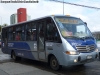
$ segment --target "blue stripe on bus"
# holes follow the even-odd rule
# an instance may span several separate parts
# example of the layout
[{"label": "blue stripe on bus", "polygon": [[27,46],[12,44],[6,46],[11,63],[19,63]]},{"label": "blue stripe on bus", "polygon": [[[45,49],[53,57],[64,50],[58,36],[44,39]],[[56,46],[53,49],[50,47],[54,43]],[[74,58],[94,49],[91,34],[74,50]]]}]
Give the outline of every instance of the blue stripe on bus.
[{"label": "blue stripe on bus", "polygon": [[[33,55],[29,45],[27,44],[29,43],[23,42],[8,42],[8,47],[6,48],[3,47],[2,50],[3,51],[8,54],[11,54],[11,50],[14,50],[16,54],[17,55],[22,57],[31,59],[35,59]],[[3,41],[2,43],[4,43]]]},{"label": "blue stripe on bus", "polygon": [[8,48],[14,48],[21,49],[25,49],[30,50],[30,49],[29,45],[25,42],[8,42]]},{"label": "blue stripe on bus", "polygon": [[31,51],[27,51],[19,50],[14,50],[17,56],[23,57],[26,58],[35,60],[34,56]]}]

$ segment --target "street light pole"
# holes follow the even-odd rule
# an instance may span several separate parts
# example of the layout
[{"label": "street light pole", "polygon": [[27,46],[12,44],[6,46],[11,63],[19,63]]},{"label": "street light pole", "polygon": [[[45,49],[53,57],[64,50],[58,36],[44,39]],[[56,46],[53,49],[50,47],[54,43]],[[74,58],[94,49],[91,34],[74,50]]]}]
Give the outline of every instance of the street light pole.
[{"label": "street light pole", "polygon": [[0,15],[1,19],[1,26],[2,24],[2,17]]},{"label": "street light pole", "polygon": [[63,1],[63,16],[64,14],[64,0]]},{"label": "street light pole", "polygon": [[2,26],[2,17],[0,15],[1,19],[1,27],[0,38],[1,38]]}]

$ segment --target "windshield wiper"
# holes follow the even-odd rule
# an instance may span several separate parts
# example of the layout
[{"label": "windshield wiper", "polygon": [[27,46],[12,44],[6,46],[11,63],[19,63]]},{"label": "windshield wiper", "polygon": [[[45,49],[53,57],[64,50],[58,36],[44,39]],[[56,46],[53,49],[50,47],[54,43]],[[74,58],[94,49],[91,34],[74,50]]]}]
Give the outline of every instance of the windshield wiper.
[{"label": "windshield wiper", "polygon": [[89,39],[95,39],[91,36],[87,36],[83,37],[73,36],[66,36],[68,37],[64,37],[67,38],[78,39],[82,40]]},{"label": "windshield wiper", "polygon": [[84,39],[93,39],[93,37],[91,36],[87,36],[83,37],[80,38]]},{"label": "windshield wiper", "polygon": [[71,38],[76,39],[80,39],[80,37],[74,36],[68,36],[65,38]]}]

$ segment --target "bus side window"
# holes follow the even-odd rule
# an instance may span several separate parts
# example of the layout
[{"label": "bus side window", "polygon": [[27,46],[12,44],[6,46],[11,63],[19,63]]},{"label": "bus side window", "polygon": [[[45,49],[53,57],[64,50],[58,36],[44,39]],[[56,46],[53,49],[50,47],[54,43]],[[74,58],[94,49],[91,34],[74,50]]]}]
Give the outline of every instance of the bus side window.
[{"label": "bus side window", "polygon": [[21,37],[22,41],[25,41],[25,27],[26,26],[22,25],[22,29],[21,33],[22,33]]},{"label": "bus side window", "polygon": [[8,33],[9,31],[8,36],[9,34],[8,39],[9,41],[13,41],[13,27],[12,27],[8,29]]},{"label": "bus side window", "polygon": [[52,29],[50,29],[52,25],[50,22],[48,25],[47,23],[47,35],[46,33],[47,36],[46,37],[47,41],[53,41],[52,34]]},{"label": "bus side window", "polygon": [[36,32],[37,34],[36,29],[36,23],[33,22],[32,25],[31,29],[32,28],[31,36],[30,36],[32,41],[36,41],[37,39],[37,37]]},{"label": "bus side window", "polygon": [[30,37],[32,41],[35,41],[35,32],[33,31],[32,30],[31,35]]},{"label": "bus side window", "polygon": [[17,33],[15,39],[17,40],[15,41],[20,41],[21,40],[20,33]]},{"label": "bus side window", "polygon": [[48,41],[59,42],[59,39],[61,41],[57,28],[54,22],[52,21],[50,20],[52,19],[48,19],[46,25],[47,25],[46,28],[46,33],[47,31],[46,36],[46,40]]},{"label": "bus side window", "polygon": [[20,26],[16,26],[16,27],[15,40],[18,41],[22,41],[22,35],[21,37],[22,33],[22,25],[20,23]]},{"label": "bus side window", "polygon": [[26,26],[26,40],[29,41],[31,40],[30,35],[31,37],[31,23],[27,23]]}]

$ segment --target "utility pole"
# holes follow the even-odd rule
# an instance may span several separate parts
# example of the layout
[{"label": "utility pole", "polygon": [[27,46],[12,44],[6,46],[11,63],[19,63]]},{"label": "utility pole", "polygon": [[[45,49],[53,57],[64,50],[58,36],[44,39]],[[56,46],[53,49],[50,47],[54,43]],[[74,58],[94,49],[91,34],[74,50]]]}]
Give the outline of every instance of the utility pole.
[{"label": "utility pole", "polygon": [[0,15],[1,19],[1,26],[2,24],[2,17]]},{"label": "utility pole", "polygon": [[63,16],[64,14],[64,0],[63,1]]},{"label": "utility pole", "polygon": [[0,34],[0,38],[1,40],[1,36],[2,28],[2,17],[0,15],[1,19],[1,29]]},{"label": "utility pole", "polygon": [[2,26],[2,17],[0,15],[1,19],[1,27],[0,36],[1,38]]}]

